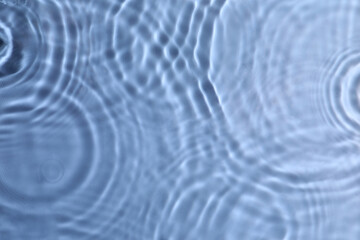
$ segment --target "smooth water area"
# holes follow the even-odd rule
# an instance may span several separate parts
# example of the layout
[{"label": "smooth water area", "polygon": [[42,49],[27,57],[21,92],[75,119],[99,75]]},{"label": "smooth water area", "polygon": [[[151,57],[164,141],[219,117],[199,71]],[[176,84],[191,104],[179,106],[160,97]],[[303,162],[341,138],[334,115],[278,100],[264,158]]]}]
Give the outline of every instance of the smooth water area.
[{"label": "smooth water area", "polygon": [[0,0],[0,240],[360,240],[360,2],[355,0],[45,0]]}]

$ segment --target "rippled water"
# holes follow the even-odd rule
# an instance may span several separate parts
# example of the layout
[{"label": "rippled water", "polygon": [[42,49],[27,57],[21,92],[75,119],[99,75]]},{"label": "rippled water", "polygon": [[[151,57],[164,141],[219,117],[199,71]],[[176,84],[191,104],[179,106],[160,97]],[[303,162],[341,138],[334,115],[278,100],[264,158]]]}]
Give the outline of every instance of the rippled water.
[{"label": "rippled water", "polygon": [[7,240],[236,240],[360,240],[360,184],[360,2],[356,0],[33,0],[0,0],[0,240]]}]

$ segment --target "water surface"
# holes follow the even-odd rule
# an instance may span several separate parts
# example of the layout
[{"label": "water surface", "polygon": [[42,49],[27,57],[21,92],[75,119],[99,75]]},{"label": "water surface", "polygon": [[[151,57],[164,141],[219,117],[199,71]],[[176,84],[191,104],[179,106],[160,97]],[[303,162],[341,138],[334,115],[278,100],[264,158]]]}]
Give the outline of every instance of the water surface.
[{"label": "water surface", "polygon": [[360,56],[360,1],[350,0],[102,0],[0,0],[0,240],[9,240],[276,240],[360,240],[360,158],[360,106],[359,102]]}]

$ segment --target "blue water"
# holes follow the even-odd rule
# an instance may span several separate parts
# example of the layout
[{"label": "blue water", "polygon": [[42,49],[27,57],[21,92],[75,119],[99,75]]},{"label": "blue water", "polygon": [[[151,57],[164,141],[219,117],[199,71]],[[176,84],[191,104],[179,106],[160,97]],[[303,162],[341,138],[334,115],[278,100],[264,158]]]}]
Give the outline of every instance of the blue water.
[{"label": "blue water", "polygon": [[355,0],[58,0],[0,0],[0,240],[360,240],[360,2]]}]

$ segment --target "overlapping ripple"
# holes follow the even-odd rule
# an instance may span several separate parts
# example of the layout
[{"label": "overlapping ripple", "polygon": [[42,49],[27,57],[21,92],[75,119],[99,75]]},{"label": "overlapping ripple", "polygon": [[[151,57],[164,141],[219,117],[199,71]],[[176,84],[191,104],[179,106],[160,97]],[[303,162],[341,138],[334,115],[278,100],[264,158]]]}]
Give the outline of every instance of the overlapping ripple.
[{"label": "overlapping ripple", "polygon": [[359,137],[360,121],[359,92],[360,66],[359,5],[358,1],[226,0],[73,0],[0,0],[0,239],[30,239],[171,240],[199,239],[288,240],[354,240],[360,236],[359,217]]}]

